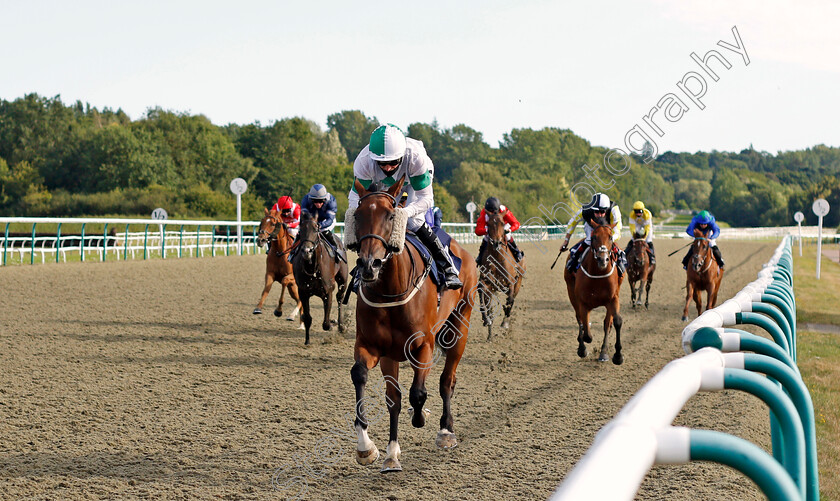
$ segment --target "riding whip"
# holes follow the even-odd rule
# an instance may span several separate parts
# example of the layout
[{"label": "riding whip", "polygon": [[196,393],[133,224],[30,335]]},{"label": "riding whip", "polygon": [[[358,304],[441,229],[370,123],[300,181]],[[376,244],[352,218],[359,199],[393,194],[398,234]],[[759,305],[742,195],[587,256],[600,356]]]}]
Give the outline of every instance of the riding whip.
[{"label": "riding whip", "polygon": [[691,245],[694,242],[689,242],[689,243],[682,247],[668,254],[668,258],[669,257],[675,254],[681,250]]}]

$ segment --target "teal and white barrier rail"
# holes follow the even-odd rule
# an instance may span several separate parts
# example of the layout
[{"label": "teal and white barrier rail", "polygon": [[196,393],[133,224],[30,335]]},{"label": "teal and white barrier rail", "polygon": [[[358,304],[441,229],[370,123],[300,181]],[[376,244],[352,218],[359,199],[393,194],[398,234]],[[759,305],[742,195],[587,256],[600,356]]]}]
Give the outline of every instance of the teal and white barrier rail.
[{"label": "teal and white barrier rail", "polygon": [[[699,316],[683,330],[682,340],[687,356],[671,362],[649,381],[597,435],[592,446],[552,496],[553,500],[591,499],[593,486],[597,485],[599,497],[613,500],[632,499],[653,464],[680,464],[692,461],[714,461],[737,469],[752,479],[770,500],[819,500],[819,485],[813,405],[796,365],[796,307],[793,289],[791,238],[786,236],[770,260],[758,274],[758,278],[731,299]],[[766,403],[770,409],[772,456],[747,441],[724,433],[670,426],[673,420],[691,396],[700,391],[716,391],[733,389],[751,393]],[[729,326],[746,324],[758,326],[768,332],[773,341]],[[603,482],[603,471],[610,471],[610,482]]]}]

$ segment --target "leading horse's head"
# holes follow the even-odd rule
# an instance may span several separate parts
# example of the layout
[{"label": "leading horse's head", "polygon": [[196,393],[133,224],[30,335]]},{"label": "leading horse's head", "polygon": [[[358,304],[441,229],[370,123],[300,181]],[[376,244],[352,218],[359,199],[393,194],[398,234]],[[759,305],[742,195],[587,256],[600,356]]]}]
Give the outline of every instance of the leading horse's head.
[{"label": "leading horse's head", "polygon": [[692,245],[691,250],[692,255],[691,262],[691,266],[695,272],[700,273],[704,270],[706,261],[709,260],[709,266],[711,266],[711,248],[708,240],[699,229],[694,229],[694,235],[695,239]]},{"label": "leading horse's head", "polygon": [[488,219],[487,222],[487,235],[490,241],[490,244],[498,251],[503,248],[506,241],[505,228],[505,223],[503,217],[500,212],[496,212],[492,213],[486,213]]},{"label": "leading horse's head", "polygon": [[383,189],[375,183],[366,190],[357,179],[354,186],[360,198],[359,204],[354,213],[355,244],[358,254],[357,265],[362,270],[361,277],[364,282],[376,282],[383,266],[394,254],[401,251],[407,222],[407,213],[399,209],[397,196],[402,188],[405,175],[389,188]]},{"label": "leading horse's head", "polygon": [[614,225],[610,225],[605,218],[600,217],[592,220],[593,230],[591,236],[591,245],[592,251],[599,269],[606,270],[610,263],[611,253],[613,246],[612,233]]},{"label": "leading horse's head", "polygon": [[303,212],[299,228],[298,240],[299,254],[302,255],[306,263],[310,264],[314,261],[315,253],[319,243],[319,229],[317,217],[313,217],[309,212]]},{"label": "leading horse's head", "polygon": [[283,223],[279,211],[270,210],[266,208],[264,217],[261,220],[257,240],[258,245],[261,247],[267,244],[269,245],[274,240],[278,238],[278,234],[281,234],[281,238],[286,235],[286,225]]}]

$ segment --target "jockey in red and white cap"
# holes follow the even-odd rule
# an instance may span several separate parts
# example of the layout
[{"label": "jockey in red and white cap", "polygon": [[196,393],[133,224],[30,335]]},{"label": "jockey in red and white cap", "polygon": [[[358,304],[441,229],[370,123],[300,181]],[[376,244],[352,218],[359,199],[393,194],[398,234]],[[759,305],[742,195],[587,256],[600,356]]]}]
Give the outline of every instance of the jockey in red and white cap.
[{"label": "jockey in red and white cap", "polygon": [[301,210],[300,206],[294,202],[290,196],[281,196],[271,209],[272,210],[280,212],[282,221],[288,226],[288,233],[295,238],[299,230]]},{"label": "jockey in red and white cap", "polygon": [[512,233],[520,228],[520,224],[510,209],[500,203],[497,197],[491,197],[486,200],[485,205],[479,214],[475,229],[475,234],[480,236],[484,235],[479,251],[476,262],[480,264],[489,239],[487,235],[487,223],[489,220],[489,214],[501,213],[505,225],[505,233],[508,245],[516,261],[519,262],[525,254],[516,246]]}]

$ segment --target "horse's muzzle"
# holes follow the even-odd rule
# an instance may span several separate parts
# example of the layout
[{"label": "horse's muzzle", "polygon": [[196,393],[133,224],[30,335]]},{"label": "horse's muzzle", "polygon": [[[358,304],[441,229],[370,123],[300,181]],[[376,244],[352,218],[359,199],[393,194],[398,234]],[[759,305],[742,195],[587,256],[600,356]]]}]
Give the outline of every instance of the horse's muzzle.
[{"label": "horse's muzzle", "polygon": [[356,265],[361,269],[361,277],[364,282],[375,282],[378,278],[383,264],[383,260],[378,258],[360,258],[357,259]]}]

